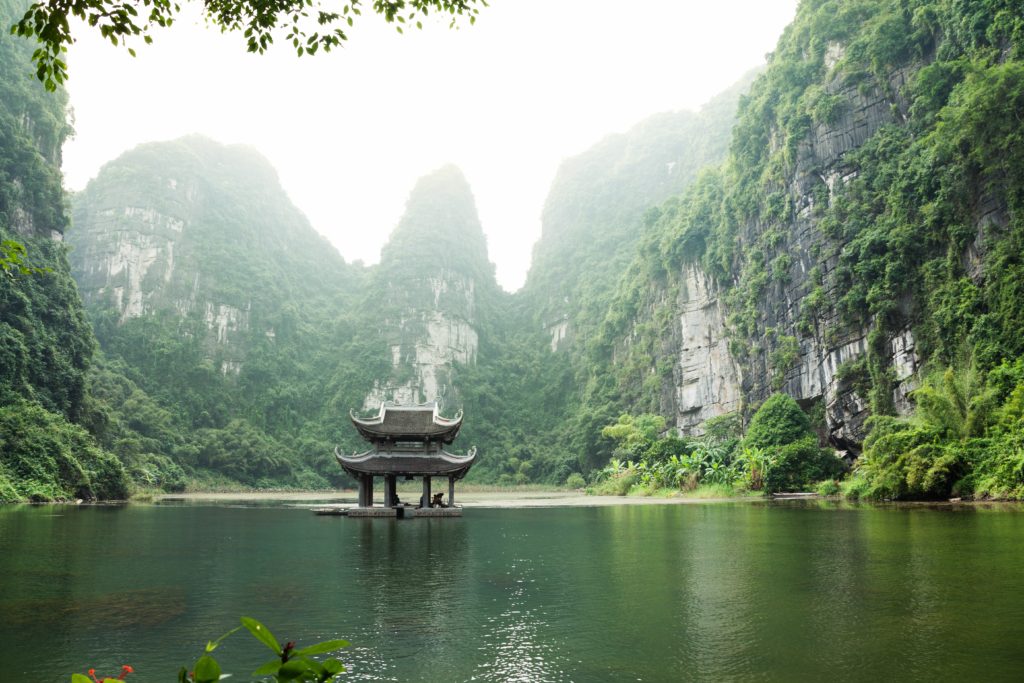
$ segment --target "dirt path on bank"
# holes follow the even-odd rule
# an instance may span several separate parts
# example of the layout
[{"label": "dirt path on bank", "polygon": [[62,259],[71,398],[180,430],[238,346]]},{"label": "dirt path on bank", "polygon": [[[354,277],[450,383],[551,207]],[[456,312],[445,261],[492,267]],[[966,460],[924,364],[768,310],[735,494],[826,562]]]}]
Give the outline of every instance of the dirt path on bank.
[{"label": "dirt path on bank", "polygon": [[[456,490],[456,503],[466,508],[521,508],[544,507],[588,507],[622,505],[660,505],[736,501],[750,502],[753,498],[713,498],[593,496],[580,492],[560,490],[542,491],[507,491],[463,492]],[[356,491],[314,492],[266,492],[207,492],[168,494],[154,497],[154,502],[196,502],[242,503],[247,502],[280,502],[297,506],[333,504],[356,504]],[[399,496],[410,501],[416,496],[416,492],[399,490]],[[375,504],[382,505],[382,499],[375,499]]]}]

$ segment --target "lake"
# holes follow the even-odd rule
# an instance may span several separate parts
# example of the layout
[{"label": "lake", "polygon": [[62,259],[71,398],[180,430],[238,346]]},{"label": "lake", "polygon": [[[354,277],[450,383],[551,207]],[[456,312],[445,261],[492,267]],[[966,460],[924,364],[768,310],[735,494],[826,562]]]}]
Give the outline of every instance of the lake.
[{"label": "lake", "polygon": [[[371,681],[1020,680],[1024,672],[1024,508],[1013,506],[856,506],[818,501],[796,501],[528,509],[467,508],[462,519],[385,520],[314,516],[309,510],[282,505],[170,504],[118,507],[0,506],[0,680],[68,682],[71,672],[118,672],[126,662],[138,671],[128,681],[170,681],[200,654],[204,643],[237,625],[241,614],[263,620],[282,642],[346,637],[353,644],[339,656],[350,669],[347,680]],[[237,633],[216,650],[218,661],[239,680],[270,656],[246,633]]]}]

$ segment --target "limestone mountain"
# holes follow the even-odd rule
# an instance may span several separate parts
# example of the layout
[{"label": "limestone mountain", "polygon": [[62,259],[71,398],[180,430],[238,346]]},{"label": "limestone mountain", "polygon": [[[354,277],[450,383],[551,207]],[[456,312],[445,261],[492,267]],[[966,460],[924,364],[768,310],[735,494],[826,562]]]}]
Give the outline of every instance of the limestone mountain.
[{"label": "limestone mountain", "polygon": [[405,212],[382,251],[381,263],[370,274],[371,285],[363,295],[377,309],[375,327],[391,359],[391,372],[385,377],[378,377],[364,402],[364,409],[375,408],[382,399],[406,404],[437,400],[445,411],[453,412],[462,406],[458,388],[451,375],[457,365],[474,365],[477,361],[481,326],[494,317],[498,289],[471,190],[460,170],[449,165],[419,180],[409,197]]},{"label": "limestone mountain", "polygon": [[542,234],[534,249],[532,263],[523,292],[531,313],[548,331],[552,348],[563,346],[578,334],[573,328],[595,329],[611,291],[631,260],[644,228],[643,215],[649,209],[684,190],[704,167],[718,164],[725,159],[740,96],[745,93],[757,72],[753,71],[695,112],[684,110],[653,115],[623,133],[608,136],[588,150],[561,163],[542,212]]},{"label": "limestone mountain", "polygon": [[614,370],[613,391],[638,408],[660,412],[686,433],[699,433],[705,419],[739,409],[747,411],[777,390],[795,397],[818,417],[822,431],[835,446],[857,454],[870,414],[909,413],[922,364],[975,364],[982,369],[1021,355],[1021,219],[1019,196],[1024,159],[1013,120],[1022,112],[1022,21],[1011,2],[934,3],[877,1],[848,3],[805,1],[742,106],[727,162],[661,209],[605,321],[603,356]]},{"label": "limestone mountain", "polygon": [[298,322],[288,310],[290,304],[315,309],[351,290],[350,271],[339,255],[287,199],[270,164],[251,148],[222,145],[195,135],[170,143],[153,143],[136,148],[112,162],[73,200],[75,229],[70,233],[74,274],[103,341],[111,341],[114,327],[122,337],[133,326],[155,320],[177,327],[180,334],[198,344],[222,375],[238,375],[253,347],[275,343],[279,335],[290,336]]},{"label": "limestone mountain", "polygon": [[654,115],[621,134],[611,135],[561,165],[543,208],[541,238],[534,247],[533,260],[524,288],[513,297],[509,318],[515,321],[506,335],[510,366],[543,370],[546,386],[524,383],[520,400],[535,408],[528,418],[522,415],[519,421],[536,425],[524,439],[506,439],[505,451],[520,451],[516,471],[504,473],[521,480],[521,471],[560,481],[573,471],[587,471],[608,459],[610,446],[600,440],[600,429],[632,406],[608,394],[598,402],[587,397],[595,391],[594,382],[608,373],[607,359],[591,360],[592,348],[619,282],[631,261],[650,222],[645,216],[654,206],[689,187],[702,168],[725,160],[739,100],[758,72],[753,71],[695,112],[679,111]]},{"label": "limestone mountain", "polygon": [[249,148],[225,146],[196,136],[141,146],[112,162],[75,198],[72,265],[104,352],[105,372],[95,383],[117,415],[141,414],[134,439],[120,441],[138,460],[179,464],[191,472],[254,484],[286,481],[311,486],[344,478],[330,455],[334,444],[358,445],[347,424],[348,409],[375,409],[382,399],[407,403],[437,400],[451,413],[462,406],[452,375],[457,366],[476,363],[481,330],[499,296],[470,189],[459,170],[448,166],[422,179],[412,191],[406,212],[383,251],[381,264],[368,268],[346,264],[288,200],[268,162]]},{"label": "limestone mountain", "polygon": [[[140,392],[159,403],[152,410],[168,414],[140,430],[153,441],[136,447],[185,465],[220,472],[236,480],[252,482],[296,476],[312,467],[329,476],[337,474],[323,458],[335,436],[324,416],[337,358],[326,350],[350,340],[353,327],[346,317],[361,273],[349,267],[289,201],[269,163],[251,148],[223,145],[195,136],[171,142],[144,145],[109,163],[73,201],[74,230],[70,231],[71,264],[107,360],[121,364]],[[119,411],[137,391],[111,391]],[[229,453],[239,442],[248,444],[241,454]],[[168,442],[167,433],[180,435]]]}]

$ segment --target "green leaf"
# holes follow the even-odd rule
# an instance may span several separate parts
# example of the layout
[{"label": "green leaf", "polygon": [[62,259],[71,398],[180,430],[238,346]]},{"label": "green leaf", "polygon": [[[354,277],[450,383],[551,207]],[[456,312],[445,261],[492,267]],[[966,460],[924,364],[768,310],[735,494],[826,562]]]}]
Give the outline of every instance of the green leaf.
[{"label": "green leaf", "polygon": [[297,678],[310,670],[309,661],[302,659],[293,659],[283,664],[278,672],[278,678],[282,680],[291,680]]},{"label": "green leaf", "polygon": [[93,683],[89,678],[82,674],[74,673],[76,674],[72,674],[71,683]]},{"label": "green leaf", "polygon": [[265,676],[267,675],[276,674],[282,665],[281,659],[274,659],[265,663],[252,672],[252,676]]},{"label": "green leaf", "polygon": [[282,655],[282,649],[275,637],[263,624],[256,620],[248,617],[241,617],[242,623],[256,638],[270,649],[277,655]]},{"label": "green leaf", "polygon": [[196,683],[214,683],[220,680],[221,674],[221,670],[218,663],[211,656],[205,655],[197,660],[194,669],[194,678]]},{"label": "green leaf", "polygon": [[231,630],[226,633],[220,637],[213,641],[208,641],[205,650],[206,653],[209,653],[216,649],[221,643],[222,641],[242,628],[239,626]]},{"label": "green leaf", "polygon": [[304,656],[323,654],[347,647],[351,644],[348,641],[339,639],[326,641],[303,648],[295,651],[295,655]]},{"label": "green leaf", "polygon": [[330,674],[333,675],[345,672],[346,668],[340,660],[334,658],[330,658],[322,663],[323,668]]}]

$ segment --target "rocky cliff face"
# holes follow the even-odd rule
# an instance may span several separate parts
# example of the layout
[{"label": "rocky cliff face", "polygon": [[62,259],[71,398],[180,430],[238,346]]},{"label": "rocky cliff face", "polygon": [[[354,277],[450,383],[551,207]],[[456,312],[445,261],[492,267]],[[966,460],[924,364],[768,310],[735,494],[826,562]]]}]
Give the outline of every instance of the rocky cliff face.
[{"label": "rocky cliff face", "polygon": [[238,375],[253,344],[276,339],[275,320],[286,302],[321,298],[324,286],[345,284],[346,266],[333,249],[313,231],[304,217],[290,204],[267,161],[248,148],[226,147],[196,136],[169,143],[157,143],[137,148],[108,165],[74,200],[74,229],[69,237],[74,273],[86,304],[102,318],[114,318],[118,327],[143,319],[160,320],[178,336],[195,339],[223,375]]},{"label": "rocky cliff face", "polygon": [[645,211],[687,188],[702,168],[721,162],[725,158],[738,101],[757,73],[752,71],[729,89],[711,100],[699,112],[683,111],[660,113],[645,120],[623,133],[609,136],[582,154],[562,162],[542,211],[542,236],[534,248],[533,261],[521,297],[528,300],[533,323],[543,329],[552,350],[567,349],[590,336],[599,324],[600,308],[605,303],[633,255],[643,229],[642,217]]},{"label": "rocky cliff face", "polygon": [[[872,326],[844,324],[836,305],[842,297],[833,274],[846,243],[829,238],[819,225],[822,215],[815,203],[831,203],[835,194],[857,176],[857,169],[845,159],[885,125],[903,125],[908,107],[906,83],[920,64],[894,70],[883,87],[844,86],[832,70],[843,55],[843,45],[830,42],[824,58],[828,75],[824,90],[837,113],[832,120],[815,125],[796,145],[795,164],[775,191],[783,207],[781,220],[756,219],[736,225],[737,241],[746,248],[734,267],[756,269],[761,280],[752,296],[742,301],[733,286],[750,275],[735,271],[723,285],[699,264],[685,259],[665,282],[650,280],[647,305],[642,306],[628,336],[618,338],[619,360],[635,352],[637,327],[652,320],[663,305],[673,310],[673,324],[662,327],[661,340],[651,364],[672,362],[671,383],[661,386],[658,411],[671,416],[682,434],[700,435],[703,421],[759,403],[778,390],[797,398],[806,407],[824,401],[829,439],[839,448],[856,450],[864,436],[864,422],[869,413],[868,401],[852,380],[840,377],[839,368],[851,366],[867,354]],[[913,389],[919,362],[911,329],[905,327],[883,340],[888,364],[894,371],[893,403],[900,412],[910,411],[907,394]],[[773,144],[778,146],[782,134],[776,131]],[[737,325],[739,315],[748,318]]]},{"label": "rocky cliff face", "polygon": [[482,308],[493,299],[497,289],[492,267],[487,258],[486,243],[468,184],[459,170],[449,165],[421,179],[411,193],[405,213],[382,254],[382,260],[372,277],[374,284],[367,294],[383,314],[378,321],[378,332],[391,360],[391,374],[377,379],[362,404],[365,410],[375,409],[383,399],[406,404],[437,400],[448,413],[462,406],[451,374],[456,365],[474,365],[477,359]]},{"label": "rocky cliff face", "polygon": [[673,368],[671,403],[675,416],[675,425],[682,432],[688,434],[701,434],[704,421],[743,408],[742,370],[730,353],[725,318],[725,312],[718,287],[708,275],[694,265],[684,269],[677,301],[678,321],[675,351],[677,360]]},{"label": "rocky cliff face", "polygon": [[[604,328],[620,390],[671,417],[682,433],[698,433],[705,418],[755,406],[777,391],[796,397],[806,409],[822,403],[827,437],[837,448],[856,454],[865,435],[865,419],[873,412],[908,414],[922,364],[931,357],[952,364],[965,347],[991,362],[1017,348],[1003,311],[1012,308],[997,270],[1016,260],[991,254],[1015,252],[1014,195],[1003,178],[1013,150],[975,151],[997,174],[966,154],[984,145],[973,130],[971,107],[998,107],[990,100],[1016,97],[1018,45],[994,13],[976,12],[968,35],[960,9],[918,3],[920,12],[881,0],[858,7],[806,2],[741,109],[728,161],[676,201],[666,204],[619,291]],[[964,75],[973,69],[992,82],[983,88]]]},{"label": "rocky cliff face", "polygon": [[[844,54],[844,45],[830,43],[825,54],[826,82],[824,90],[837,113],[831,121],[818,123],[799,145],[794,168],[781,189],[790,207],[789,220],[781,224],[783,237],[774,249],[768,249],[764,259],[778,269],[758,304],[757,338],[743,361],[748,371],[740,385],[747,400],[758,404],[775,391],[785,392],[808,406],[817,401],[824,401],[828,437],[837,447],[856,450],[864,435],[864,422],[869,413],[867,397],[859,394],[852,382],[839,379],[838,370],[866,356],[871,324],[846,325],[840,319],[837,303],[843,296],[833,275],[846,242],[829,238],[819,224],[822,214],[816,211],[815,202],[831,202],[844,185],[857,177],[858,170],[845,159],[850,152],[858,149],[885,125],[904,125],[909,105],[906,85],[920,64],[891,71],[886,83],[869,88],[845,85],[833,70]],[[916,354],[912,331],[906,326],[884,341],[887,365],[895,369],[894,406],[905,415],[911,407],[905,396],[914,388],[914,375],[921,361]],[[778,226],[750,225],[745,230],[748,243],[757,244],[767,230]],[[719,371],[720,363],[708,364],[712,373]]]}]

